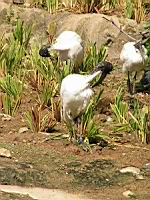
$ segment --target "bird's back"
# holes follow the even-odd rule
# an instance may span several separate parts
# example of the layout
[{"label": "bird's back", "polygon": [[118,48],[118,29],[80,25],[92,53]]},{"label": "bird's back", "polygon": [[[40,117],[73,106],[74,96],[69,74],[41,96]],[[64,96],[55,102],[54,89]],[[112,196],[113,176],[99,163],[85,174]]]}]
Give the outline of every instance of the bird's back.
[{"label": "bird's back", "polygon": [[60,92],[62,109],[62,116],[64,120],[64,121],[69,122],[73,121],[74,119],[78,117],[83,113],[84,113],[86,108],[88,105],[91,98],[93,94],[93,91],[91,85],[91,81],[99,75],[100,75],[99,80],[100,82],[103,81],[107,74],[113,69],[112,64],[106,61],[101,61],[103,62],[99,63],[90,75],[71,74],[66,77],[62,80]]},{"label": "bird's back", "polygon": [[56,41],[53,45],[53,48],[56,50],[68,50],[74,46],[76,44],[81,44],[82,42],[82,40],[80,36],[75,32],[71,31],[66,31],[62,32],[57,38]]},{"label": "bird's back", "polygon": [[125,43],[123,47],[120,55],[120,59],[123,64],[123,70],[124,72],[131,71],[131,72],[134,71],[141,71],[139,70],[143,69],[146,56],[145,48],[143,47],[142,46],[143,50],[143,54],[142,56],[140,50],[135,47],[135,42],[128,42],[126,43]]},{"label": "bird's back", "polygon": [[73,31],[66,31],[62,32],[57,38],[56,41],[60,41],[64,40],[65,41],[69,40],[73,40],[77,42],[81,43],[82,41],[81,37],[75,32]]},{"label": "bird's back", "polygon": [[[71,74],[69,75],[63,79],[61,86],[60,92],[61,100],[63,107],[64,111],[63,115],[67,118],[67,114],[65,113],[71,113],[71,116],[74,118],[78,117],[85,109],[88,104],[93,93],[92,89],[91,89],[89,84],[93,77],[92,75],[84,76],[85,75],[75,74]],[[99,72],[98,72],[94,74],[99,74]],[[65,118],[64,120],[66,121]]]}]

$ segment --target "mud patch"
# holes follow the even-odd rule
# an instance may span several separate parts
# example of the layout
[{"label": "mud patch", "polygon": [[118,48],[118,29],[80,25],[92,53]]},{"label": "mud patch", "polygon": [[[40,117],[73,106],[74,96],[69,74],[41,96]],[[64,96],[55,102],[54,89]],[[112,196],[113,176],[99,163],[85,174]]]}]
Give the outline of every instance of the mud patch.
[{"label": "mud patch", "polygon": [[12,193],[8,193],[0,191],[0,199],[3,200],[34,200],[32,198],[27,195],[23,195]]},{"label": "mud patch", "polygon": [[118,185],[122,185],[130,181],[132,181],[136,178],[130,173],[127,173],[123,174],[118,171],[115,161],[111,160],[95,160],[93,161],[92,161],[87,164],[81,166],[81,163],[77,162],[76,164],[75,162],[66,164],[67,172],[68,174],[73,175],[76,183],[79,184],[86,186],[90,185],[91,188],[91,186],[96,187],[109,186]]},{"label": "mud patch", "polygon": [[34,168],[33,167],[30,163],[13,163],[12,166],[10,166],[6,164],[2,163],[4,164],[0,166],[0,183],[6,185],[32,185],[37,186],[37,185],[42,187],[46,187],[48,182],[47,177],[48,177],[47,173],[38,169]]}]

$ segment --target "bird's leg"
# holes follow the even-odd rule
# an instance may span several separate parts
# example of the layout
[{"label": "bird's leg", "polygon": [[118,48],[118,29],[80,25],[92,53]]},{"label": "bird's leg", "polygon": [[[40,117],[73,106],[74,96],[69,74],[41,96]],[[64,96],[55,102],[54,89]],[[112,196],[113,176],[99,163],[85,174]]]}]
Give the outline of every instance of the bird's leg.
[{"label": "bird's leg", "polygon": [[67,126],[69,130],[69,134],[70,132],[69,137],[69,139],[72,143],[75,139],[76,142],[76,135],[75,130],[76,132],[75,128],[75,124],[73,123],[68,123]]},{"label": "bird's leg", "polygon": [[128,70],[128,78],[127,83],[128,91],[132,96],[133,92],[133,87],[130,80],[130,72]]},{"label": "bird's leg", "polygon": [[79,143],[82,144],[83,141],[82,136],[82,121],[78,116],[77,121],[77,130]]},{"label": "bird's leg", "polygon": [[133,86],[132,93],[135,94],[135,85],[137,73],[136,71],[135,74],[133,78]]},{"label": "bird's leg", "polygon": [[68,110],[68,112],[63,112],[65,111],[61,112],[65,115],[63,116],[65,119],[67,127],[69,131],[69,139],[72,143],[74,138],[75,140],[76,138],[76,133],[74,132],[76,132],[75,128],[75,124],[71,114]]}]

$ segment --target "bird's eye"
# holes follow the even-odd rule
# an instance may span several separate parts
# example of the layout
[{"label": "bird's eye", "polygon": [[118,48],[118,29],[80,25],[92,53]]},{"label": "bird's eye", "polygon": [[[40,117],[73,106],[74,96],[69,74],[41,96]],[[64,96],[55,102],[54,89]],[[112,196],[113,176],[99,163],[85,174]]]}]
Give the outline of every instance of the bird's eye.
[{"label": "bird's eye", "polygon": [[139,53],[139,50],[137,49],[135,49],[136,53]]}]

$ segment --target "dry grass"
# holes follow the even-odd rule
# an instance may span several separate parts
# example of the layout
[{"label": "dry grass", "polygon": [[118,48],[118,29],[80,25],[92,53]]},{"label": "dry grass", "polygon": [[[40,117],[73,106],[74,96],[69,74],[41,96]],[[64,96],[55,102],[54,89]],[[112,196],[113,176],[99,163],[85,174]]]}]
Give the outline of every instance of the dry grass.
[{"label": "dry grass", "polygon": [[150,6],[150,2],[145,0],[96,0],[31,0],[30,4],[37,7],[46,8],[50,13],[54,13],[61,10],[68,10],[77,13],[106,13],[112,15],[115,11],[115,14],[118,14],[124,16],[128,18],[135,19],[137,23],[139,23],[144,20],[148,13],[149,8]]}]

